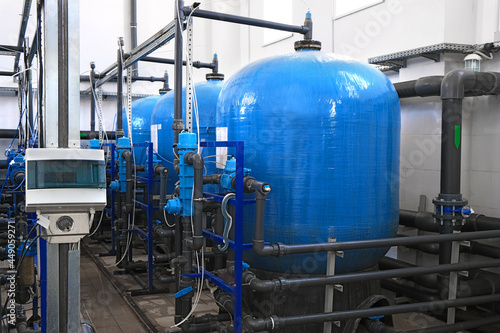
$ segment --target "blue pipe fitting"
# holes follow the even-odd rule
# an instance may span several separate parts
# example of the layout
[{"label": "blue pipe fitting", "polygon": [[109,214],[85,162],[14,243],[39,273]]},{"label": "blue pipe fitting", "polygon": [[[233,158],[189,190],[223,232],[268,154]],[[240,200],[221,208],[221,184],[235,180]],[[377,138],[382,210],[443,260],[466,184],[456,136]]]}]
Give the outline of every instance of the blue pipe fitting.
[{"label": "blue pipe fitting", "polygon": [[114,180],[110,182],[110,189],[114,191],[119,191],[120,189],[120,182],[118,180]]},{"label": "blue pipe fitting", "polygon": [[[232,158],[226,162],[226,167],[223,171],[223,173],[221,177],[220,183],[224,190],[229,192],[233,192],[235,189],[232,184],[232,180],[236,177],[236,158]],[[248,176],[251,171],[251,169],[245,168],[244,169],[244,176]]]},{"label": "blue pipe fitting", "polygon": [[182,208],[182,204],[179,198],[173,198],[175,199],[168,200],[166,205],[164,208],[169,214],[173,214],[178,215],[176,214],[181,214],[183,210]]},{"label": "blue pipe fitting", "polygon": [[174,297],[177,298],[184,296],[189,293],[193,291],[193,289],[190,285],[189,287],[183,289],[174,294]]},{"label": "blue pipe fitting", "polygon": [[[20,257],[23,253],[24,250],[25,252],[25,257],[28,257],[35,256],[37,252],[37,250],[36,241],[35,243],[31,243],[32,241],[31,239],[21,243],[17,248],[16,251],[18,257]],[[26,248],[30,243],[31,245],[29,249],[26,249]]]},{"label": "blue pipe fitting", "polygon": [[132,148],[130,139],[126,137],[121,137],[123,138],[118,138],[116,145],[116,154],[117,154],[116,158],[118,161],[119,186],[119,190],[122,194],[126,192],[126,162],[122,155],[123,151],[131,151]]},{"label": "blue pipe fitting", "polygon": [[178,152],[179,154],[179,199],[183,209],[179,212],[181,216],[188,217],[192,215],[192,201],[194,182],[194,170],[193,166],[186,163],[185,158],[186,154],[191,153],[196,153],[198,148],[197,139],[197,135],[194,133],[184,132],[179,134]]},{"label": "blue pipe fitting", "polygon": [[89,148],[92,149],[99,149],[101,148],[100,143],[98,139],[91,139],[89,144]]}]

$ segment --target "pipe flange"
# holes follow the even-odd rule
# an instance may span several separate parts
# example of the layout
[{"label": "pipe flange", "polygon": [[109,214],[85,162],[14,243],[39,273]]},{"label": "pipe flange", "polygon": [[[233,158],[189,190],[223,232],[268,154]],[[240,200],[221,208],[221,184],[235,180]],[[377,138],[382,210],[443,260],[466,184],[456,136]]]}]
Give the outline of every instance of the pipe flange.
[{"label": "pipe flange", "polygon": [[288,287],[287,280],[285,278],[281,277],[278,278],[279,281],[281,290],[285,290],[289,288]]},{"label": "pipe flange", "polygon": [[220,73],[210,73],[206,74],[206,80],[220,80],[220,81],[224,80],[224,74]]},{"label": "pipe flange", "polygon": [[321,42],[316,40],[299,40],[294,43],[294,48],[296,51],[301,50],[307,50],[305,49],[314,50],[321,50]]}]

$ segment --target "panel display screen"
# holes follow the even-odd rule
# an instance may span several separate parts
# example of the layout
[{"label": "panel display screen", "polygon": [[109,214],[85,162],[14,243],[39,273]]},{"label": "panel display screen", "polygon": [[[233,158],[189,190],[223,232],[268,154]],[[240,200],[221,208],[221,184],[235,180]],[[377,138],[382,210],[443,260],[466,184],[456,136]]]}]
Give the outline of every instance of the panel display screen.
[{"label": "panel display screen", "polygon": [[106,178],[104,161],[90,160],[39,160],[37,161],[30,161],[27,163],[28,171],[28,185],[27,183],[28,190],[35,189],[62,188],[106,188]]}]

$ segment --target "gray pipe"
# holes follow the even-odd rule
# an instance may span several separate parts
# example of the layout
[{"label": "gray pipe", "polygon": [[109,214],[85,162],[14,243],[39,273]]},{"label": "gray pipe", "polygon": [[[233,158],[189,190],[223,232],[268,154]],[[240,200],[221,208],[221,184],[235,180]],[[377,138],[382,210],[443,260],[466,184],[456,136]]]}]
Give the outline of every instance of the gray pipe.
[{"label": "gray pipe", "polygon": [[133,167],[134,169],[132,153],[133,152],[126,150],[122,152],[122,156],[125,160],[126,166],[126,196],[125,213],[128,214],[132,213],[133,209],[133,203],[134,191],[133,186],[134,182],[133,175]]},{"label": "gray pipe", "polygon": [[371,333],[442,333],[455,332],[464,330],[468,330],[484,326],[492,325],[500,322],[500,316],[493,316],[490,317],[472,320],[459,323],[442,325],[440,326],[424,328],[401,332],[403,331],[396,331],[392,328],[387,326],[383,323],[379,321],[375,321],[370,319],[364,319],[362,323],[369,331]]},{"label": "gray pipe", "polygon": [[[123,53],[120,46],[117,51],[117,105],[116,138],[120,138],[124,136],[123,125],[123,114],[122,116],[123,108],[122,100],[123,98],[123,62],[122,64]],[[119,41],[120,45],[123,46],[123,38],[120,38]],[[131,135],[131,133],[128,134]]]},{"label": "gray pipe", "polygon": [[270,292],[304,287],[328,285],[339,284],[350,282],[359,282],[363,281],[387,279],[393,278],[412,277],[416,275],[422,275],[438,273],[496,267],[500,262],[500,260],[492,260],[490,261],[461,263],[431,266],[416,267],[410,267],[381,271],[354,273],[331,276],[286,279],[281,277],[277,279],[269,280],[261,280],[255,277],[253,273],[249,271],[243,272],[243,283],[248,284],[253,291],[260,292]]},{"label": "gray pipe", "polygon": [[191,239],[183,239],[186,243],[192,250],[196,251],[200,250],[203,246],[202,224],[203,202],[203,178],[204,162],[203,157],[199,154],[191,153],[185,154],[185,162],[188,164],[193,165],[194,173],[194,194],[193,201],[194,199],[193,208],[194,209],[193,216],[193,224],[194,234]]},{"label": "gray pipe", "polygon": [[[137,4],[136,0],[130,0],[130,22],[131,44],[131,48],[129,49],[134,50],[137,46]],[[132,67],[133,71],[132,71],[134,75],[138,75],[138,64],[137,62],[132,65]]]}]

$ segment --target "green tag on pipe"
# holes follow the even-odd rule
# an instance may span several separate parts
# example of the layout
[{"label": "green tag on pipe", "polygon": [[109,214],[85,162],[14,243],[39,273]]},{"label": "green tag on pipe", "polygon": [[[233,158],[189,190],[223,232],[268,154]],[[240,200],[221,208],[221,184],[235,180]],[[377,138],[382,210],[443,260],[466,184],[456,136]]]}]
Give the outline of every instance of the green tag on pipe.
[{"label": "green tag on pipe", "polygon": [[455,138],[454,140],[456,148],[458,149],[460,145],[461,137],[461,126],[455,126]]}]

